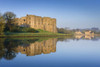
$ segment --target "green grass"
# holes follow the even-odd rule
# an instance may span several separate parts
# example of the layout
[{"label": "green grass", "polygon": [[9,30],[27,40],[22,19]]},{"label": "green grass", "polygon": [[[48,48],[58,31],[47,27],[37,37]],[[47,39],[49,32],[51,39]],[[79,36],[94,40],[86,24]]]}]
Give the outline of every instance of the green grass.
[{"label": "green grass", "polygon": [[10,32],[5,33],[5,35],[0,35],[0,37],[49,37],[54,36],[52,37],[57,36],[67,36],[72,34],[67,34],[55,33],[42,30],[38,29],[37,31],[40,31],[37,33],[27,33],[29,32],[25,33],[24,32],[20,33]]}]

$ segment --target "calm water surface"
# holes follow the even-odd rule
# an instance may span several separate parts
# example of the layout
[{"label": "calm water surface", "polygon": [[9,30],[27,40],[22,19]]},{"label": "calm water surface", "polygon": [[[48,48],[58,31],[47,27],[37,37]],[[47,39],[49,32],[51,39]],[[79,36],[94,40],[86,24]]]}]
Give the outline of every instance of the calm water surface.
[{"label": "calm water surface", "polygon": [[37,38],[25,39],[21,38],[23,39],[0,39],[0,67],[100,67],[100,42],[99,38],[87,39],[83,38],[85,39],[66,38],[55,38],[43,39],[39,38],[39,39]]}]

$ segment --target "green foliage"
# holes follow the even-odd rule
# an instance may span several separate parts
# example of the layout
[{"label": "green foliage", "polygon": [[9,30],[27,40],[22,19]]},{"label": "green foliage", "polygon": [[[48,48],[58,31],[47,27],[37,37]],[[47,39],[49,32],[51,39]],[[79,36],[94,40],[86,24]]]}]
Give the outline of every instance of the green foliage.
[{"label": "green foliage", "polygon": [[66,28],[58,28],[57,31],[58,29],[58,33],[69,34],[73,34],[75,32]]},{"label": "green foliage", "polygon": [[27,32],[35,33],[40,31],[38,31],[32,28],[27,28]]},{"label": "green foliage", "polygon": [[22,27],[18,26],[14,26],[12,32],[18,32],[27,33],[28,32],[33,33],[38,32],[38,31],[32,28]]},{"label": "green foliage", "polygon": [[7,21],[11,21],[10,20],[15,18],[17,16],[12,12],[7,12],[6,13],[5,12],[3,16]]},{"label": "green foliage", "polygon": [[5,24],[6,28],[5,26],[6,31],[8,31],[12,32],[14,23],[15,21],[14,20],[16,16],[13,12],[8,12],[4,13],[3,17],[6,21],[6,26]]},{"label": "green foliage", "polygon": [[5,23],[5,21],[1,15],[0,20],[0,35],[2,35],[4,31],[5,25],[4,21]]},{"label": "green foliage", "polygon": [[47,34],[52,33],[52,32],[45,31],[40,29],[36,30],[40,33],[49,33]]}]

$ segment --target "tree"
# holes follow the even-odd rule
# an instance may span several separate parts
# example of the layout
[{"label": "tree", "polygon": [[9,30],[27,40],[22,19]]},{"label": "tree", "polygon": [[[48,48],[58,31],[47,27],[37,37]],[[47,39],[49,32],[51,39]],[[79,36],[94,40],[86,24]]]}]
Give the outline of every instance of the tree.
[{"label": "tree", "polygon": [[5,12],[3,16],[6,21],[6,28],[5,29],[11,32],[12,32],[13,26],[15,21],[14,20],[16,16],[13,12],[6,12],[6,14]]},{"label": "tree", "polygon": [[69,34],[73,34],[74,31],[73,31],[68,28],[57,28],[58,32],[58,33]]},{"label": "tree", "polygon": [[1,15],[0,18],[0,35],[2,35],[4,31],[5,25],[5,21]]}]

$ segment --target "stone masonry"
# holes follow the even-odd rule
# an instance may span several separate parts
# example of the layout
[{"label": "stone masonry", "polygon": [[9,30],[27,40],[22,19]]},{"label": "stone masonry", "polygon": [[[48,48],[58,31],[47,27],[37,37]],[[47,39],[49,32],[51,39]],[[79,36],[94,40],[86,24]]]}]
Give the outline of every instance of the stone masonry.
[{"label": "stone masonry", "polygon": [[56,23],[56,19],[55,18],[45,17],[38,16],[32,15],[27,15],[27,16],[19,18],[16,18],[16,23],[20,26],[24,27],[28,27],[36,29],[40,29],[51,32],[56,33],[57,32]]}]

